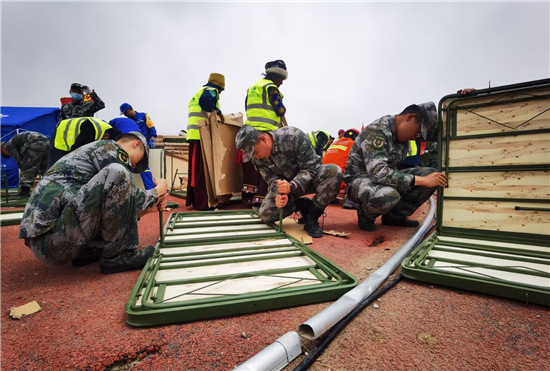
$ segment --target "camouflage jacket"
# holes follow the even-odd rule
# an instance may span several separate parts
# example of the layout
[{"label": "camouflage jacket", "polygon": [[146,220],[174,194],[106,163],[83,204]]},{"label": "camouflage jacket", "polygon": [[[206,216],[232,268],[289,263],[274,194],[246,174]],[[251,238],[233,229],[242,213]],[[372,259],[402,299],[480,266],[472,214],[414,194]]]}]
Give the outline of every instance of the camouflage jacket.
[{"label": "camouflage jacket", "polygon": [[[45,174],[30,197],[25,209],[21,223],[20,238],[35,237],[47,232],[55,227],[56,222],[64,207],[77,193],[81,187],[89,182],[101,169],[112,163],[121,163],[128,166],[128,154],[116,142],[108,140],[102,140],[85,145],[65,156],[55,163]],[[145,191],[137,188],[132,178],[130,186],[136,196],[138,213],[154,205],[159,200],[155,188]]]},{"label": "camouflage jacket", "polygon": [[395,116],[388,115],[376,120],[365,128],[356,139],[351,149],[348,159],[344,181],[349,185],[356,177],[368,177],[373,183],[395,187],[401,193],[405,193],[411,190],[414,179],[414,175],[404,173],[397,170],[397,167],[405,160],[408,148],[408,142],[398,142],[395,130]]},{"label": "camouflage jacket", "polygon": [[289,181],[295,180],[304,193],[307,188],[309,183],[316,175],[321,165],[321,159],[315,152],[309,139],[304,132],[297,128],[293,127],[285,127],[269,132],[273,138],[273,149],[270,157],[266,159],[260,159],[252,158],[252,162],[271,189],[274,184],[275,180],[282,179]]},{"label": "camouflage jacket", "polygon": [[22,170],[23,158],[32,145],[37,142],[43,142],[48,143],[49,141],[48,137],[43,134],[36,132],[31,131],[27,131],[15,135],[12,139],[5,144],[5,148],[7,151],[16,162],[18,167]]},{"label": "camouflage jacket", "polygon": [[94,91],[90,95],[94,101],[81,101],[77,103],[73,102],[66,104],[61,107],[60,121],[71,118],[82,117],[93,117],[94,113],[104,108],[105,108],[105,104]]}]

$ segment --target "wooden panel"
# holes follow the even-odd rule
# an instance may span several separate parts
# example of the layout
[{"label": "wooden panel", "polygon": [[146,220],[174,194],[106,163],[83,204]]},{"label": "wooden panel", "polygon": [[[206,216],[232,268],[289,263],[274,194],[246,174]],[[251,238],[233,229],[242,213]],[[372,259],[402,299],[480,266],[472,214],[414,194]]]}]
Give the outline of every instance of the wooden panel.
[{"label": "wooden panel", "polygon": [[463,201],[465,200],[444,200],[443,205],[442,226],[447,227],[512,232],[550,235],[550,212],[538,211],[514,210],[515,206],[542,208],[549,208],[549,204],[535,203],[493,202]]},{"label": "wooden panel", "polygon": [[549,151],[550,143],[550,133],[534,134],[474,139],[463,139],[451,141],[449,145],[449,166],[454,167],[480,166],[533,165],[550,164],[550,155]]},{"label": "wooden panel", "polygon": [[457,129],[456,133],[458,136],[508,132],[514,132],[527,130],[546,129],[550,128],[550,98],[535,101],[511,103],[495,106],[489,106],[457,111]]},{"label": "wooden panel", "polygon": [[540,199],[550,199],[550,175],[548,171],[522,171],[520,172],[493,172],[471,173],[450,173],[448,181],[449,187],[444,190],[444,197],[468,197],[491,198],[517,198]]},{"label": "wooden panel", "polygon": [[520,99],[532,97],[538,97],[550,94],[550,88],[545,88],[543,89],[539,89],[525,90],[522,92],[514,92],[510,93],[500,92],[496,92],[489,95],[475,96],[469,98],[463,99],[456,101],[457,98],[452,98],[445,100],[442,104],[442,108],[447,108],[452,101],[453,105],[453,108],[467,107],[468,106],[483,104],[490,104],[496,101],[507,101],[516,99]]}]

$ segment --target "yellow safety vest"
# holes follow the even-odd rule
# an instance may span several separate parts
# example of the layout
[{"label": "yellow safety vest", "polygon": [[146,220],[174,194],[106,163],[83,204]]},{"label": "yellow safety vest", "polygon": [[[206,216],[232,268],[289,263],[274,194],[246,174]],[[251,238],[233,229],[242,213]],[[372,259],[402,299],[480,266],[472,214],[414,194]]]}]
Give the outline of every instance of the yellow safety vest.
[{"label": "yellow safety vest", "polygon": [[415,140],[410,140],[409,142],[409,146],[406,157],[412,157],[417,155],[418,153],[418,148],[417,144]]},{"label": "yellow safety vest", "polygon": [[108,123],[93,117],[80,117],[78,118],[73,118],[62,120],[56,128],[56,133],[54,147],[63,151],[70,151],[80,133],[81,124],[88,120],[93,124],[95,131],[95,140],[99,140],[104,136],[105,131],[112,128]]},{"label": "yellow safety vest", "polygon": [[220,110],[219,99],[219,90],[208,86],[204,86],[193,96],[189,103],[188,114],[188,120],[187,131],[186,136],[187,140],[200,140],[200,133],[199,129],[198,122],[204,119],[208,118],[208,113],[202,109],[199,103],[200,98],[204,90],[208,90],[215,91],[216,95],[216,107]]},{"label": "yellow safety vest", "polygon": [[[280,127],[281,119],[276,113],[274,108],[269,100],[267,89],[270,87],[278,88],[271,80],[261,79],[249,88],[247,92],[246,107],[246,113],[247,119],[245,123],[252,126],[258,130],[263,131],[270,131],[278,129]],[[280,92],[281,98],[284,97]]]},{"label": "yellow safety vest", "polygon": [[[317,148],[317,135],[321,132],[328,136],[326,137],[330,140],[331,134],[330,136],[330,132],[322,130],[316,130],[318,131],[313,131],[309,132],[309,136],[311,143],[312,141],[313,148]],[[329,145],[329,141],[327,141],[327,142],[323,148],[323,150],[326,150],[327,149]]]}]

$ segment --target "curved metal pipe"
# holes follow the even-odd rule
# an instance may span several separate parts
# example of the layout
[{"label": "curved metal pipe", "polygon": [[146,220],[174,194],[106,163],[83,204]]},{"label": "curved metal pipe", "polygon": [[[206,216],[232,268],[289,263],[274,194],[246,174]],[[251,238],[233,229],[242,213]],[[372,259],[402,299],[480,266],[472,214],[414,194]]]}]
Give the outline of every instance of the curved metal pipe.
[{"label": "curved metal pipe", "polygon": [[299,326],[298,332],[288,332],[269,346],[251,358],[235,368],[235,370],[280,370],[285,367],[302,353],[302,343],[300,335],[310,339],[315,339],[322,335],[347,315],[364,300],[368,298],[388,277],[417,245],[429,229],[435,214],[435,203],[432,196],[430,200],[430,209],[429,214],[420,228],[387,262],[358,286],[344,295],[334,303],[316,315]]}]

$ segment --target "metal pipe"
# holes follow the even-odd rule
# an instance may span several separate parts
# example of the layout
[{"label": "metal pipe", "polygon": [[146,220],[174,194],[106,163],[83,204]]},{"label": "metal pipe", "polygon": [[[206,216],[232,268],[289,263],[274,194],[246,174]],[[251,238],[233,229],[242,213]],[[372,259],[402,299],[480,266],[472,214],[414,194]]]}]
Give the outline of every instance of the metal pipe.
[{"label": "metal pipe", "polygon": [[[306,338],[315,339],[322,335],[351,312],[356,307],[376,290],[399,265],[404,258],[417,246],[421,239],[431,227],[435,212],[435,203],[432,196],[430,200],[430,212],[420,228],[401,248],[398,252],[361,284],[344,295],[337,301],[318,314],[302,324],[298,329],[299,335],[295,332],[289,332],[259,353],[235,368],[235,370],[279,370],[285,367],[301,354],[301,340],[300,335]],[[293,340],[289,345],[283,345],[282,338]]]}]

